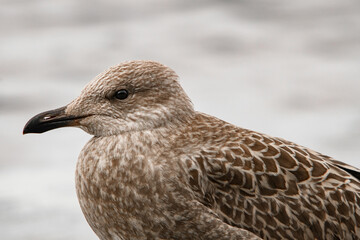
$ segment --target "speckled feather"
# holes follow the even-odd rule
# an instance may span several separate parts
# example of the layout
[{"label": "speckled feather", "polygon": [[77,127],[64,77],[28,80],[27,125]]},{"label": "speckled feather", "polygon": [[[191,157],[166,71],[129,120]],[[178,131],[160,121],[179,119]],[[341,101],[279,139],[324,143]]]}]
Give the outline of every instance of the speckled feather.
[{"label": "speckled feather", "polygon": [[[288,239],[360,239],[360,181],[353,175],[358,169],[288,141],[237,127],[211,116],[195,111],[189,99],[177,81],[177,75],[170,68],[151,61],[130,61],[111,68],[97,77],[84,89],[79,97],[66,107],[67,114],[88,116],[80,121],[80,127],[94,136],[83,149],[78,160],[76,175],[76,187],[81,208],[88,222],[99,238],[104,240],[117,239]],[[114,91],[126,88],[131,93],[126,100],[113,99]]]}]

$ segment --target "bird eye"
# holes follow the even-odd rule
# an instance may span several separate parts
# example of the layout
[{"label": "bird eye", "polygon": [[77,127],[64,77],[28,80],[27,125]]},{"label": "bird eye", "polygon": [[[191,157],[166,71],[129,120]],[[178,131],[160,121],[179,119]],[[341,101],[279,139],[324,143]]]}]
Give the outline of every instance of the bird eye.
[{"label": "bird eye", "polygon": [[122,90],[118,90],[115,94],[115,98],[120,99],[118,100],[123,100],[127,98],[129,94],[127,90],[125,89],[120,89]]}]

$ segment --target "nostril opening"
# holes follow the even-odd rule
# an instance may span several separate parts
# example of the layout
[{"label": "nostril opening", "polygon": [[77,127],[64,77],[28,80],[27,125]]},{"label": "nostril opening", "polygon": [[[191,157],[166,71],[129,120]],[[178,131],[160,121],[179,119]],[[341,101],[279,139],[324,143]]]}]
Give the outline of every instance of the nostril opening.
[{"label": "nostril opening", "polygon": [[46,116],[42,119],[45,120],[50,120],[48,119],[55,117],[53,116],[50,115]]}]

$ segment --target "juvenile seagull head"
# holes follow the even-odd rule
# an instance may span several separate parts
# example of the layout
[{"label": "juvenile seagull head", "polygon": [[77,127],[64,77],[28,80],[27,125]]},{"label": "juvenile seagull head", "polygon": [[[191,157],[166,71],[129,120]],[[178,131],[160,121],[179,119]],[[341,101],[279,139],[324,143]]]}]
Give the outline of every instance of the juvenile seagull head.
[{"label": "juvenile seagull head", "polygon": [[74,126],[79,127],[90,134],[97,136],[104,136],[120,134],[124,132],[137,131],[161,127],[170,124],[180,124],[190,118],[194,113],[192,103],[178,82],[178,77],[173,70],[159,63],[151,61],[129,61],[110,68],[99,75],[86,86],[82,91],[80,96],[64,107],[44,112],[37,115],[28,121],[24,128],[23,133],[42,133],[56,128],[68,126]]}]

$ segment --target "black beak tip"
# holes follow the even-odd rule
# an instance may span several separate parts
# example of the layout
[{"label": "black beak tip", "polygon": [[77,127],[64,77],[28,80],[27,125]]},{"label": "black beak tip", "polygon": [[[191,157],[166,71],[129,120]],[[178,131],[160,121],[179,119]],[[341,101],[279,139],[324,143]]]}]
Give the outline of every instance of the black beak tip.
[{"label": "black beak tip", "polygon": [[25,126],[23,130],[23,135],[30,133],[29,132],[26,128]]},{"label": "black beak tip", "polygon": [[31,133],[42,133],[39,130],[40,123],[38,115],[34,117],[29,120],[25,125],[23,131],[23,135]]},{"label": "black beak tip", "polygon": [[32,133],[31,129],[29,127],[29,121],[25,126],[23,130],[23,135],[27,134]]},{"label": "black beak tip", "polygon": [[57,128],[67,126],[69,125],[69,121],[71,122],[72,118],[70,116],[66,116],[64,112],[66,107],[62,107],[57,109],[44,112],[37,115],[31,118],[25,125],[23,131],[23,135],[31,133],[41,133]]}]

